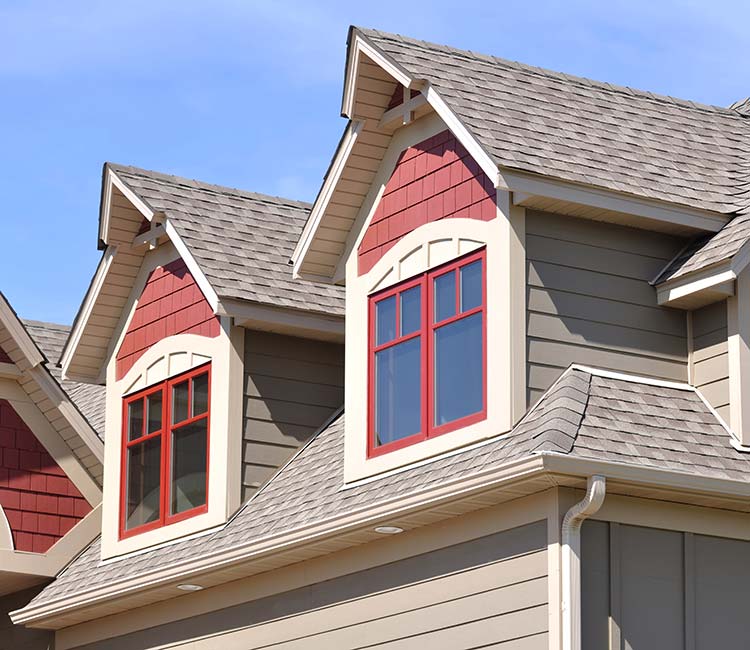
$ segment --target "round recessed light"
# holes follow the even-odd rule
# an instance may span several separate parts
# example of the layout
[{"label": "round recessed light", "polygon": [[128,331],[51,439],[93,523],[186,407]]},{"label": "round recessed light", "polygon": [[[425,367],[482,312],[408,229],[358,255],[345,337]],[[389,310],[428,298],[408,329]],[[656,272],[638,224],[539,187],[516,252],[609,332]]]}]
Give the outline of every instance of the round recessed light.
[{"label": "round recessed light", "polygon": [[203,588],[202,586],[195,584],[177,584],[177,589],[187,592],[193,592],[202,590]]},{"label": "round recessed light", "polygon": [[404,532],[402,528],[395,526],[379,526],[374,529],[374,531],[380,534],[387,535],[391,535],[398,534]]}]

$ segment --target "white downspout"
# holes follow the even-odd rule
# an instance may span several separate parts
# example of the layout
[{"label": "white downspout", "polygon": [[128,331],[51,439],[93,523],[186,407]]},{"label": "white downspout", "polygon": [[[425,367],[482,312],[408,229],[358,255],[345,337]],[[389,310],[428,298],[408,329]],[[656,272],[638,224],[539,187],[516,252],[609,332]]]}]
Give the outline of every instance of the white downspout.
[{"label": "white downspout", "polygon": [[583,500],[571,507],[566,514],[562,523],[562,616],[563,650],[581,650],[581,574],[580,565],[581,527],[584,520],[598,511],[604,501],[606,490],[606,481],[603,476],[595,475],[588,478],[586,495]]}]

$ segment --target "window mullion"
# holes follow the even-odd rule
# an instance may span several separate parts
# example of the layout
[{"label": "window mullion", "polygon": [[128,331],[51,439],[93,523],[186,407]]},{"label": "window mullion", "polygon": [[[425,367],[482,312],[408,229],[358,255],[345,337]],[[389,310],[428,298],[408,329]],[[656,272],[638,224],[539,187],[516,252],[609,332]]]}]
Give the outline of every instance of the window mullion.
[{"label": "window mullion", "polygon": [[169,443],[171,435],[172,399],[172,382],[167,380],[164,384],[163,402],[164,416],[162,431],[161,450],[162,455],[160,473],[161,480],[160,493],[160,521],[162,525],[166,522],[169,497],[168,474]]},{"label": "window mullion", "polygon": [[426,439],[430,436],[432,424],[431,425],[432,379],[432,318],[434,309],[433,302],[433,289],[432,274],[426,273],[423,279],[424,286],[422,291],[425,297],[422,324],[423,349],[422,384],[423,434]]}]

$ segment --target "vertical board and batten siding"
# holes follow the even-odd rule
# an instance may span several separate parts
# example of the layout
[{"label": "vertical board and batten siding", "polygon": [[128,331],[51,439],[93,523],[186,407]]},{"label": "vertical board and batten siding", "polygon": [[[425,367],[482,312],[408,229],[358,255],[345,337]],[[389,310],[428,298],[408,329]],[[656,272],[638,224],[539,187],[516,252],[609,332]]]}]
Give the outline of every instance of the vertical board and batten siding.
[{"label": "vertical board and batten siding", "polygon": [[687,381],[687,327],[685,311],[661,307],[657,304],[656,291],[649,283],[684,244],[683,240],[668,235],[602,222],[528,210],[526,222],[527,288],[527,394],[529,405],[533,404],[570,363],[579,363],[617,371],[681,381]]},{"label": "vertical board and batten siding", "polygon": [[693,349],[692,353],[693,371],[693,383],[701,392],[709,403],[725,421],[729,423],[729,374],[727,332],[727,301],[721,301],[696,310],[692,312],[693,326]]},{"label": "vertical board and batten siding", "polygon": [[597,521],[586,521],[582,533],[582,650],[705,650],[748,647],[747,604],[750,600],[750,542],[688,533]]},{"label": "vertical board and batten siding", "polygon": [[247,330],[245,337],[244,370],[244,396],[243,501],[250,497],[343,403],[344,365],[344,349],[341,345],[252,330]]},{"label": "vertical board and batten siding", "polygon": [[79,648],[83,650],[118,650],[163,647],[215,647],[230,650],[253,650],[272,647],[276,650],[353,650],[361,648],[391,650],[426,648],[465,650],[476,648],[511,650],[546,650],[548,646],[548,604],[546,523],[542,521],[414,556],[305,587]]}]

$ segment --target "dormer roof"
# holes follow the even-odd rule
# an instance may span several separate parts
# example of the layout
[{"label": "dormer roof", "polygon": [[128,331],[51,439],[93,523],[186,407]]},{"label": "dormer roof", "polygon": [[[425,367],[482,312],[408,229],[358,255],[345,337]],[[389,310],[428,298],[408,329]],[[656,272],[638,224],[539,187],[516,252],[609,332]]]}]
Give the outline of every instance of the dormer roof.
[{"label": "dormer roof", "polygon": [[413,80],[427,80],[479,142],[496,165],[725,214],[737,211],[745,204],[737,194],[742,184],[742,168],[748,148],[750,126],[736,110],[708,105],[586,79],[502,59],[370,29],[354,28],[354,34],[361,36]]},{"label": "dormer roof", "polygon": [[337,287],[293,280],[289,259],[309,211],[309,204],[210,184],[128,166],[107,163],[104,167],[99,236],[103,255],[61,355],[61,364],[66,377],[92,382],[101,382],[103,365],[131,289],[148,248],[171,240],[216,314],[235,317],[238,324],[272,322],[280,328],[295,327],[308,333],[322,332],[321,338],[341,339],[343,332],[343,291]]},{"label": "dormer roof", "polygon": [[[366,162],[383,154],[400,122],[385,118],[398,110],[418,117],[433,109],[464,145],[497,188],[513,192],[513,203],[527,207],[618,222],[691,237],[719,231],[731,218],[746,207],[747,161],[750,138],[750,124],[738,109],[706,105],[555,72],[494,57],[355,26],[350,32],[342,113],[350,120],[293,257],[297,276],[339,282],[342,278],[339,262],[352,245],[348,233],[357,228],[358,210],[366,196],[357,189],[360,182],[371,183],[378,165]],[[419,94],[408,104],[391,109],[391,97],[399,85]],[[347,160],[352,160],[353,173],[346,173]],[[327,235],[318,238],[320,227]]]}]

